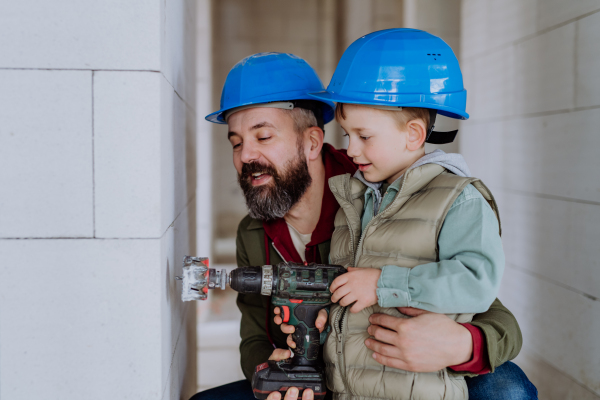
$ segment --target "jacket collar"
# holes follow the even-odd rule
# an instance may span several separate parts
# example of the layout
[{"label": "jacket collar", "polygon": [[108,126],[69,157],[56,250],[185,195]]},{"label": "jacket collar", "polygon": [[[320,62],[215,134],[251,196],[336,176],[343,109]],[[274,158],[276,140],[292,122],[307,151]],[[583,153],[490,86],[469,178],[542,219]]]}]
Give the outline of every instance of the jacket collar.
[{"label": "jacket collar", "polygon": [[[323,197],[320,217],[316,227],[311,236],[311,240],[306,247],[306,258],[307,262],[316,262],[321,261],[318,252],[318,244],[330,240],[334,229],[334,220],[339,206],[328,185],[328,178],[346,173],[354,173],[357,167],[346,154],[345,150],[337,150],[328,144],[324,144],[322,154],[325,170],[324,194]],[[263,221],[262,225],[268,238],[273,242],[276,248],[286,261],[302,262],[300,255],[297,253],[290,235],[288,227],[284,219],[280,218],[272,221]],[[255,229],[256,224],[261,222],[257,220],[253,220],[248,229]]]}]

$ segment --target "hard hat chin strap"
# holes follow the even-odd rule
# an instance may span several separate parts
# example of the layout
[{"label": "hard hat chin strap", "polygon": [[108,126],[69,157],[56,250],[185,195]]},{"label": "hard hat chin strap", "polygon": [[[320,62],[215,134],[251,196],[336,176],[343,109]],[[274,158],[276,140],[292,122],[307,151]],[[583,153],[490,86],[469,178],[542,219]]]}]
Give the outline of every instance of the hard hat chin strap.
[{"label": "hard hat chin strap", "polygon": [[453,142],[459,130],[455,130],[446,132],[433,131],[437,115],[437,110],[433,109],[429,109],[430,117],[429,125],[427,134],[425,142],[432,144],[445,144]]}]

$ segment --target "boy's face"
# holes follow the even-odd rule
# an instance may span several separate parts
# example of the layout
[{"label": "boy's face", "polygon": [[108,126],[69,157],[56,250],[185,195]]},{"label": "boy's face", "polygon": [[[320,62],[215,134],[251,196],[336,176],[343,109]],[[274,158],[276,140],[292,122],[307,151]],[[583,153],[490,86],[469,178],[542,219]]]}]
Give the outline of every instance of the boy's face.
[{"label": "boy's face", "polygon": [[412,147],[409,132],[400,130],[397,120],[388,112],[358,105],[344,104],[345,119],[340,118],[339,122],[349,138],[349,143],[347,153],[359,167],[366,179],[371,182],[387,181],[391,183],[399,177],[415,160],[415,153]]}]

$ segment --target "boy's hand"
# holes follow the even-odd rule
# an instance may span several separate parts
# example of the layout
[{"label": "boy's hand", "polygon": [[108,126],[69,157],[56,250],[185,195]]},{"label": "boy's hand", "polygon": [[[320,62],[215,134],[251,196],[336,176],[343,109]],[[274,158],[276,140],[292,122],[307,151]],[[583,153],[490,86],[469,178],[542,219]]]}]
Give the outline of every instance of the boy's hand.
[{"label": "boy's hand", "polygon": [[381,269],[371,268],[362,268],[348,267],[348,272],[337,277],[332,283],[330,288],[332,295],[331,302],[339,302],[343,307],[354,303],[349,312],[356,313],[369,306],[377,304],[378,300],[376,291],[377,287],[377,282],[381,273]]}]

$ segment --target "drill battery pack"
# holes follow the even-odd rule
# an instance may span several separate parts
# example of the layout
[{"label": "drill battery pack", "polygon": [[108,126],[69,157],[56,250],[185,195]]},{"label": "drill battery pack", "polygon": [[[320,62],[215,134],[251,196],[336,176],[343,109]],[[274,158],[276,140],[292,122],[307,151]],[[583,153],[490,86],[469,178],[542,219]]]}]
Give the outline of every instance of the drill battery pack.
[{"label": "drill battery pack", "polygon": [[281,393],[283,399],[287,390],[291,387],[295,387],[299,389],[298,399],[301,399],[304,389],[312,389],[314,393],[314,400],[324,400],[326,393],[325,379],[323,371],[320,366],[304,366],[292,365],[289,359],[281,361],[268,361],[257,366],[253,375],[252,382],[253,391],[256,399],[266,399],[271,392],[278,391]]}]

